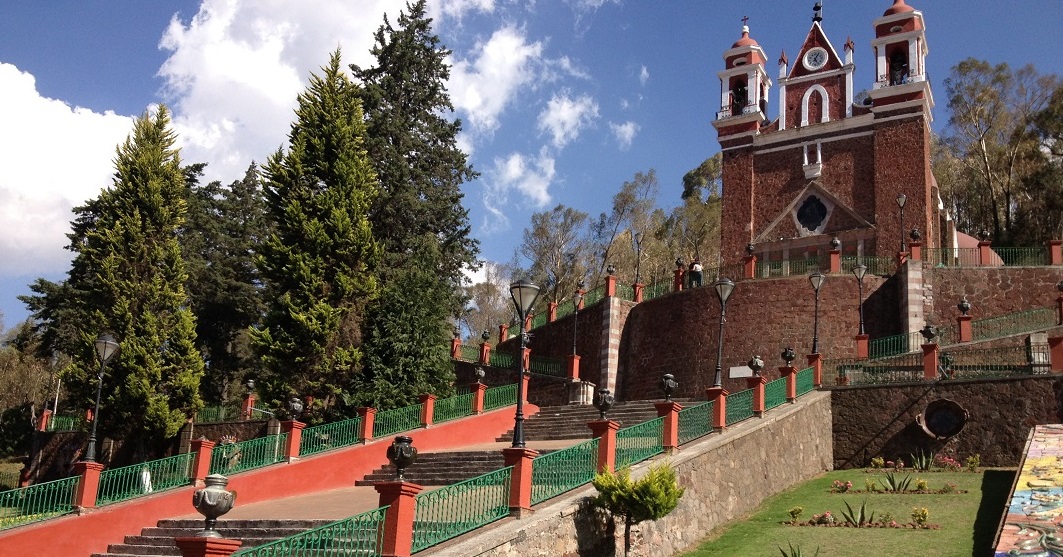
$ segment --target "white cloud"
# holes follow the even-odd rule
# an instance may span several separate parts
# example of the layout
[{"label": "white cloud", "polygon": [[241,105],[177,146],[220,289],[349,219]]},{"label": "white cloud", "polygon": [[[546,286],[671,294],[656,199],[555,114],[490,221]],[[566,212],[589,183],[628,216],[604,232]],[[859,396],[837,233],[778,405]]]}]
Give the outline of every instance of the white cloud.
[{"label": "white cloud", "polygon": [[634,121],[628,121],[620,124],[610,122],[610,127],[621,149],[626,149],[630,147],[636,135],[640,128]]},{"label": "white cloud", "polygon": [[504,210],[509,203],[510,193],[514,191],[528,200],[537,208],[541,208],[550,203],[551,199],[548,189],[555,176],[555,160],[549,153],[546,147],[542,147],[537,155],[533,156],[516,153],[494,159],[492,168],[487,171],[481,181],[485,184],[484,201],[485,207],[490,214],[490,221],[485,220],[484,227],[486,232],[508,228],[509,221]]},{"label": "white cloud", "polygon": [[575,98],[570,97],[567,91],[563,91],[559,94],[555,94],[548,103],[546,108],[538,115],[538,123],[537,127],[540,132],[549,132],[552,137],[552,143],[558,150],[578,137],[583,128],[592,125],[599,115],[599,107],[592,97],[585,95]]},{"label": "white cloud", "polygon": [[639,72],[638,78],[641,85],[645,86],[645,85],[649,79],[649,75],[648,68],[644,65],[642,65]]},{"label": "white cloud", "polygon": [[459,20],[467,13],[473,11],[477,11],[487,13],[493,12],[495,7],[494,0],[439,0],[435,6],[435,10],[444,15]]},{"label": "white cloud", "polygon": [[477,44],[474,50],[478,55],[473,59],[452,60],[451,77],[448,87],[455,108],[466,113],[475,131],[482,133],[491,133],[498,128],[500,115],[513,100],[521,88],[533,82],[543,49],[542,42],[528,42],[523,30],[509,25],[495,31],[486,42]]},{"label": "white cloud", "polygon": [[72,216],[70,209],[99,194],[100,190],[110,184],[116,145],[124,140],[132,129],[132,118],[108,112],[101,114],[82,108],[70,106],[61,101],[40,96],[36,88],[34,77],[9,64],[0,63],[0,207],[0,275],[48,274],[66,270],[71,254],[64,250]]},{"label": "white cloud", "polygon": [[544,61],[544,65],[542,79],[547,82],[555,82],[560,80],[567,76],[586,80],[590,78],[590,74],[584,69],[580,67],[567,56],[563,56],[557,59],[552,59]]},{"label": "white cloud", "polygon": [[305,0],[297,3],[284,0],[257,0],[253,2],[234,2],[230,0],[204,0],[198,13],[188,22],[173,20],[159,43],[172,54],[159,70],[175,114],[175,127],[183,144],[185,161],[208,161],[207,178],[226,181],[238,178],[252,160],[261,162],[285,142],[297,96],[305,87],[310,71],[318,71],[338,45],[343,50],[344,63],[355,63],[365,67],[374,62],[369,54],[374,31],[381,25],[385,11],[392,22],[405,4],[402,0],[361,0],[355,3],[320,0]]}]

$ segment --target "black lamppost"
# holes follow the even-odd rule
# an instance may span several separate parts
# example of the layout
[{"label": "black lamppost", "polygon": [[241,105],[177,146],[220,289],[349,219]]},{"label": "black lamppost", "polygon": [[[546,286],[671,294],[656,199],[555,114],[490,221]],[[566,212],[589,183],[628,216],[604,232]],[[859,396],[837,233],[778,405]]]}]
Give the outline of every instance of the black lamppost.
[{"label": "black lamppost", "polygon": [[858,279],[859,301],[859,334],[864,335],[865,331],[862,287],[863,289],[863,280],[867,270],[866,266],[860,264],[853,268],[853,275]]},{"label": "black lamppost", "polygon": [[107,364],[112,357],[119,351],[119,345],[112,335],[104,332],[95,342],[95,349],[101,361],[101,366],[98,378],[98,385],[93,416],[93,421],[84,460],[88,462],[95,462],[96,458],[96,442],[97,426],[99,419],[99,410],[102,388],[102,382]]},{"label": "black lamppost", "polygon": [[815,293],[814,326],[814,330],[812,346],[812,354],[818,354],[818,318],[819,296],[821,287],[825,279],[825,275],[818,271],[814,271],[809,277],[811,283],[814,289]]},{"label": "black lamppost", "polygon": [[[525,444],[523,424],[524,376],[526,372],[524,368],[524,357],[527,339],[527,332],[522,330],[520,337],[520,351],[517,358],[518,364],[517,402],[516,407],[514,433],[512,448],[523,448]],[[510,285],[511,297],[518,313],[520,323],[523,324],[539,293],[540,288],[526,279],[522,279]]]},{"label": "black lamppost", "polygon": [[717,360],[716,362],[714,382],[713,386],[718,388],[722,386],[722,358],[723,342],[726,307],[726,303],[735,286],[734,282],[727,278],[719,278],[713,285],[718,295],[721,304],[720,311],[718,346]]},{"label": "black lamppost", "polygon": [[903,211],[907,198],[902,192],[896,199],[896,201],[899,207],[900,235],[900,250],[903,254],[906,250],[904,235],[904,228]]},{"label": "black lamppost", "polygon": [[573,298],[574,309],[573,318],[573,333],[572,352],[573,356],[577,355],[577,338],[578,316],[579,306],[583,299],[583,289],[585,285],[584,279],[580,278],[577,284],[577,288]]},{"label": "black lamppost", "polygon": [[636,248],[636,259],[635,280],[635,284],[640,284],[641,249],[643,237],[643,233],[639,232],[634,235],[635,246]]}]

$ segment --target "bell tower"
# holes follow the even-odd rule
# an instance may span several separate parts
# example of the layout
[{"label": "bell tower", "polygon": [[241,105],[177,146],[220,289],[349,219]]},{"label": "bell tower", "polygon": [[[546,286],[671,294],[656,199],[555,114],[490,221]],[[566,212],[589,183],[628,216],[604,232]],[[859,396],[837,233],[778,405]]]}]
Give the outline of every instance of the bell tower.
[{"label": "bell tower", "polygon": [[759,44],[749,36],[748,17],[744,17],[741,37],[723,55],[725,69],[717,73],[721,85],[720,108],[716,119],[713,123],[721,137],[728,135],[747,133],[755,133],[766,120],[769,93],[772,83],[765,69],[766,56]]}]

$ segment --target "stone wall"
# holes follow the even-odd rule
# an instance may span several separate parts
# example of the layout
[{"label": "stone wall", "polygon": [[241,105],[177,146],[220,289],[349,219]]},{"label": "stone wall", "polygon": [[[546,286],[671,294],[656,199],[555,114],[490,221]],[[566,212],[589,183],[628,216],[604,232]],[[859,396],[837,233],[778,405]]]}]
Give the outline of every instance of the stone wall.
[{"label": "stone wall", "polygon": [[1059,295],[1055,285],[1063,278],[1063,267],[933,267],[925,266],[924,271],[924,280],[932,289],[933,323],[943,325],[956,323],[956,318],[960,313],[955,306],[965,295],[972,305],[971,315],[975,320],[1020,311],[1054,306]]},{"label": "stone wall", "polygon": [[[910,464],[910,456],[921,451],[943,452],[961,460],[978,453],[984,466],[1018,466],[1028,431],[1033,425],[1063,422],[1063,378],[1054,375],[1006,379],[956,380],[945,382],[867,387],[841,387],[833,389],[834,468],[865,468],[873,457],[881,456],[888,460],[902,459]],[[957,435],[945,442],[931,439],[915,421],[929,402],[942,398],[953,400],[970,412],[966,427]]]},{"label": "stone wall", "polygon": [[[633,527],[631,555],[648,557],[669,556],[693,546],[714,528],[750,512],[766,498],[828,470],[832,459],[830,432],[831,397],[825,393],[812,393],[801,399],[798,404],[780,407],[767,414],[765,418],[748,420],[720,434],[714,434],[684,446],[678,453],[666,458],[676,468],[679,484],[687,490],[673,513],[655,522],[646,522]],[[586,487],[542,505],[531,516],[518,520],[510,519],[466,539],[460,539],[432,552],[436,557],[512,557],[535,555],[594,557],[624,555],[623,524],[592,508],[587,502],[597,493],[593,487]],[[636,466],[633,474],[637,477],[646,471],[647,464]]]}]

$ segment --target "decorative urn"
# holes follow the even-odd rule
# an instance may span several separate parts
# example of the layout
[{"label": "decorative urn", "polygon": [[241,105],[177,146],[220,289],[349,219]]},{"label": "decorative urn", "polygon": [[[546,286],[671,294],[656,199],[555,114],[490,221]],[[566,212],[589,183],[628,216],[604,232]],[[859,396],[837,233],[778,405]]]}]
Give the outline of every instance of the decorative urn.
[{"label": "decorative urn", "polygon": [[672,374],[664,374],[660,382],[660,390],[664,393],[666,401],[671,401],[671,397],[676,391],[678,387],[678,383]]},{"label": "decorative urn", "polygon": [[192,497],[192,502],[197,511],[205,517],[205,529],[197,534],[200,537],[213,537],[218,538],[223,537],[215,530],[217,518],[230,511],[233,507],[237,496],[237,492],[225,490],[228,480],[225,476],[218,474],[210,474],[204,479],[205,487],[195,490]]},{"label": "decorative urn", "polygon": [[416,461],[418,453],[416,448],[412,444],[412,438],[408,436],[397,436],[387,450],[386,455],[389,461],[396,467],[398,481],[405,481],[404,476],[404,471]]},{"label": "decorative urn", "polygon": [[603,388],[598,391],[594,399],[594,407],[599,410],[601,420],[606,419],[606,413],[613,407],[615,400],[609,389],[605,389]]},{"label": "decorative urn", "polygon": [[786,347],[781,354],[781,357],[785,362],[787,366],[791,366],[792,361],[796,358],[796,353],[792,347]]}]

